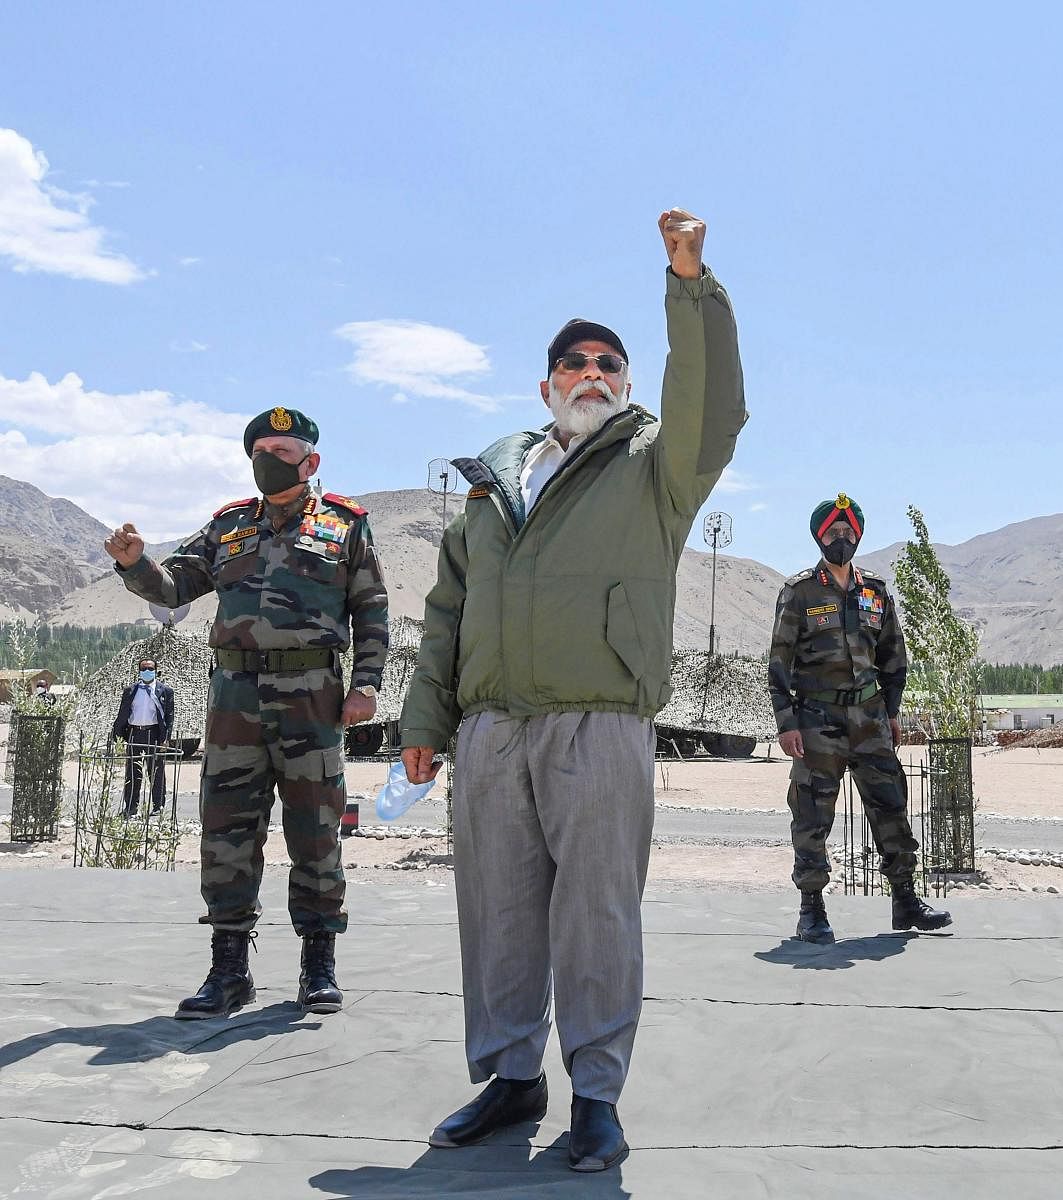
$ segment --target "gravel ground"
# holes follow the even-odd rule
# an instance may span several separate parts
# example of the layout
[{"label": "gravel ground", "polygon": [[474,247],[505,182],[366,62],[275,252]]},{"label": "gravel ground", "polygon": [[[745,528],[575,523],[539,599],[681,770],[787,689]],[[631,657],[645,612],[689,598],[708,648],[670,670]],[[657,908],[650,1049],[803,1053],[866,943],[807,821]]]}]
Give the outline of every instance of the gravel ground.
[{"label": "gravel ground", "polygon": [[[659,763],[657,770],[657,831],[650,866],[650,881],[659,888],[791,892],[786,795],[789,764],[762,744],[753,759]],[[970,880],[949,885],[970,894],[1035,893],[1054,899],[1063,889],[1063,748],[976,751],[973,759],[979,836],[978,871]],[[351,877],[410,880],[411,874],[436,885],[450,877],[442,797],[431,797],[407,814],[409,822],[395,829],[376,822],[371,798],[386,779],[388,763],[379,760],[347,764],[348,794],[360,796],[362,830],[343,842],[344,864]],[[64,820],[57,842],[25,845],[8,842],[7,821],[0,817],[0,869],[64,868],[72,864],[73,823]],[[177,870],[198,868],[198,829],[195,822],[198,762],[183,763],[177,815],[184,831],[177,853]],[[268,872],[283,871],[289,860],[278,825],[271,828],[265,852]],[[10,813],[10,788],[0,787],[0,815]],[[901,758],[919,762],[920,748],[904,748]],[[68,763],[69,785],[76,779],[76,766]]]}]

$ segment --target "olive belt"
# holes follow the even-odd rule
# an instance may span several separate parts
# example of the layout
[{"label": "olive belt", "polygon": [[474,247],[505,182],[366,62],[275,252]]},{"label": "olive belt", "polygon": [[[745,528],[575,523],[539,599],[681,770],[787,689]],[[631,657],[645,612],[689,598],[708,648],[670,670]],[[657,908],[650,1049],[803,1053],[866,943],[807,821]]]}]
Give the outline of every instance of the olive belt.
[{"label": "olive belt", "polygon": [[799,700],[810,700],[842,706],[849,706],[862,705],[880,694],[880,687],[878,683],[871,683],[862,688],[812,692],[801,692],[797,694]]},{"label": "olive belt", "polygon": [[314,648],[310,649],[253,650],[217,649],[213,652],[218,666],[228,670],[251,673],[269,673],[306,670],[331,666],[336,652],[331,649]]}]

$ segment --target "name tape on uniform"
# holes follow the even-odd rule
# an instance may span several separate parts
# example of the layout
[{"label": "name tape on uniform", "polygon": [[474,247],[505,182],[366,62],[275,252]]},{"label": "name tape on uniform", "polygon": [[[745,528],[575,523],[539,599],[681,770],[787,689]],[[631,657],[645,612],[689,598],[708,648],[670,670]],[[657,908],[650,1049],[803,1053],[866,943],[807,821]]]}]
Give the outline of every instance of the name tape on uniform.
[{"label": "name tape on uniform", "polygon": [[257,527],[251,527],[234,530],[221,536],[220,543],[223,544],[234,542],[256,535],[259,531]]}]

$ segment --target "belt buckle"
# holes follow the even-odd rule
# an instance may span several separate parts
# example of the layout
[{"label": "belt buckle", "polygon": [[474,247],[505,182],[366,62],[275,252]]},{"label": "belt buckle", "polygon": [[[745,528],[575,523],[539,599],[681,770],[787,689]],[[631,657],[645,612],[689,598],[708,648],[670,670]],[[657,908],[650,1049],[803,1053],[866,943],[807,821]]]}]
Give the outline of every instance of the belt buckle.
[{"label": "belt buckle", "polygon": [[268,673],[269,669],[268,662],[268,651],[255,650],[247,653],[254,665],[247,668],[250,671],[257,673]]}]

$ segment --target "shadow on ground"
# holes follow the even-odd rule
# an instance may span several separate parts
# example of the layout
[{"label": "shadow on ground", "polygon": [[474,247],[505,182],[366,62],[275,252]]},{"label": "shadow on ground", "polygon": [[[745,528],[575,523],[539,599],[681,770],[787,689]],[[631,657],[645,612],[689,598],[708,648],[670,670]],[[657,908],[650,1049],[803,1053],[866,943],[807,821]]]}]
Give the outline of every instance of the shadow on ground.
[{"label": "shadow on ground", "polygon": [[622,1187],[622,1164],[600,1173],[582,1174],[571,1171],[567,1164],[568,1133],[559,1136],[549,1147],[536,1151],[528,1136],[518,1142],[498,1141],[459,1150],[428,1149],[418,1160],[404,1168],[373,1166],[326,1170],[308,1180],[310,1187],[332,1197],[357,1197],[363,1200],[404,1200],[408,1197],[502,1197],[506,1200],[518,1200],[522,1197],[577,1197],[593,1200],[630,1200],[631,1193]]},{"label": "shadow on ground", "polygon": [[783,940],[778,947],[766,952],[756,952],[753,957],[761,961],[788,966],[798,970],[835,970],[851,968],[859,961],[881,961],[903,953],[909,940],[919,935],[905,933],[894,933],[838,940],[834,945],[817,945],[790,938]]},{"label": "shadow on ground", "polygon": [[168,1016],[155,1016],[141,1021],[124,1024],[112,1023],[80,1027],[62,1027],[21,1039],[0,1048],[0,1068],[7,1067],[57,1045],[98,1046],[100,1051],[88,1061],[93,1065],[144,1062],[176,1050],[182,1053],[209,1053],[242,1041],[251,1041],[292,1031],[301,1032],[320,1028],[320,1022],[307,1021],[301,1008],[293,1000],[274,1004],[243,1016],[192,1021],[177,1021]]}]

